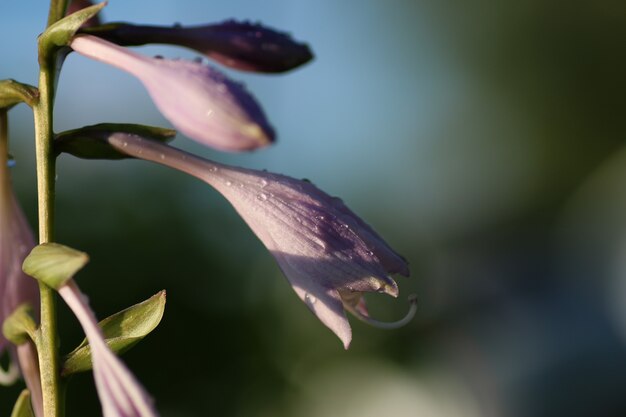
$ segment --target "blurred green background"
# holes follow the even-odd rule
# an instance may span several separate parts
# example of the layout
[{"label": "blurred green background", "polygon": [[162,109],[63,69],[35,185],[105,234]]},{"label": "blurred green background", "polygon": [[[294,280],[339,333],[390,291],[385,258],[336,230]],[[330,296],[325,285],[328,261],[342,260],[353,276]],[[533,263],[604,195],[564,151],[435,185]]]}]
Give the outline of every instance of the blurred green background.
[{"label": "blurred green background", "polygon": [[[280,77],[227,72],[245,83],[263,105],[280,138],[273,148],[245,155],[219,154],[179,136],[175,145],[220,161],[308,178],[326,191],[342,198],[411,262],[412,278],[398,278],[401,298],[368,297],[373,316],[392,321],[407,310],[406,295],[416,292],[420,300],[417,319],[396,332],[374,329],[352,319],[354,338],[349,351],[300,303],[271,257],[229,205],[203,183],[141,161],[93,162],[62,156],[58,162],[57,240],[90,253],[91,263],[77,278],[101,318],[167,288],[168,302],[164,321],[154,333],[123,358],[156,399],[162,416],[453,417],[626,416],[626,189],[622,186],[626,173],[626,8],[623,1],[348,1],[314,0],[220,1],[182,0],[112,1],[102,14],[106,20],[161,24],[196,24],[232,18],[249,19],[288,31],[311,45],[317,58],[309,65]],[[60,81],[55,127],[59,131],[100,122],[133,122],[167,126],[138,81],[123,72],[70,55]],[[0,76],[36,84],[36,36],[44,27],[47,12],[45,1],[1,1]],[[32,117],[22,105],[10,112],[14,183],[31,223],[36,219]],[[68,393],[68,417],[101,415],[90,373],[74,377]],[[83,337],[77,323],[65,307],[61,307],[62,352],[69,352]],[[8,415],[21,386],[0,390],[0,415]],[[145,47],[145,53],[190,58],[196,54],[174,48]]]}]

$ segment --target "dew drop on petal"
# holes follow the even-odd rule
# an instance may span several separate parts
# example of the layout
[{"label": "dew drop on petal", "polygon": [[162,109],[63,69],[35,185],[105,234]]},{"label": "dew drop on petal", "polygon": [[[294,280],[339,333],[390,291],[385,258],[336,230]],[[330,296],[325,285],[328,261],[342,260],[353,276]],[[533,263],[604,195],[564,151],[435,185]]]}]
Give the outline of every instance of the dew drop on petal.
[{"label": "dew drop on petal", "polygon": [[268,182],[264,179],[263,178],[260,182],[261,189],[262,188],[263,188],[267,186]]},{"label": "dew drop on petal", "polygon": [[217,171],[217,167],[213,166],[212,165],[209,169],[210,172],[215,172]]},{"label": "dew drop on petal", "polygon": [[317,298],[310,294],[308,292],[305,296],[305,301],[308,305],[312,305],[316,303],[317,302]]},{"label": "dew drop on petal", "polygon": [[225,185],[230,187],[232,184],[232,182],[228,180],[226,182],[225,180]]},{"label": "dew drop on petal", "polygon": [[261,193],[257,195],[257,199],[259,199],[261,201],[266,201],[268,198],[267,194],[263,193]]}]

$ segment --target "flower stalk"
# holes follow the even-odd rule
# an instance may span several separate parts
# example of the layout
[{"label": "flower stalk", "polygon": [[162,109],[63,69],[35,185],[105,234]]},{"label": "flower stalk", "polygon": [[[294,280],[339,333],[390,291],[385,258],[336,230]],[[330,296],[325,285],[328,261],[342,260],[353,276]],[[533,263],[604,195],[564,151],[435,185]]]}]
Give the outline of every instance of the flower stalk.
[{"label": "flower stalk", "polygon": [[[37,174],[39,243],[52,242],[54,237],[55,165],[56,158],[52,149],[53,133],[52,117],[53,113],[54,89],[57,69],[55,63],[57,54],[43,54],[40,50],[39,100],[33,107],[35,134],[36,168]],[[45,417],[62,417],[62,412],[59,375],[59,358],[57,332],[56,296],[54,290],[40,282],[39,286],[40,294],[40,325],[37,337],[38,357],[40,366],[41,384],[43,399],[43,412]],[[68,0],[51,0],[47,25],[48,27],[65,16]]]}]

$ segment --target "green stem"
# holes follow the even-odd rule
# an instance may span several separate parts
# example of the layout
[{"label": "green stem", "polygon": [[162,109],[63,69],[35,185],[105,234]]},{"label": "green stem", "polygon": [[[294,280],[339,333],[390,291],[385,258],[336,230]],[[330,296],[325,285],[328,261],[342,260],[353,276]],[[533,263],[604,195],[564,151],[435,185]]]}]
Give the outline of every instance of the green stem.
[{"label": "green stem", "polygon": [[[38,196],[39,243],[53,242],[54,228],[55,158],[52,148],[53,134],[52,121],[55,69],[50,60],[41,63],[39,84],[40,100],[33,108],[35,129]],[[41,303],[41,318],[38,336],[38,349],[43,397],[44,417],[61,417],[61,401],[59,381],[59,360],[56,313],[56,298],[54,290],[40,282],[39,284]]]},{"label": "green stem", "polygon": [[[42,51],[39,51],[40,70],[39,83],[39,101],[33,107],[35,131],[36,165],[37,171],[39,243],[54,242],[55,165],[56,158],[53,152],[53,109],[55,82],[57,53],[53,53],[48,56],[42,56]],[[39,284],[41,308],[37,343],[43,396],[43,408],[45,417],[63,417],[62,395],[59,375],[59,360],[57,326],[56,301],[55,291],[41,282]],[[47,27],[64,17],[69,0],[51,0],[50,4]]]}]

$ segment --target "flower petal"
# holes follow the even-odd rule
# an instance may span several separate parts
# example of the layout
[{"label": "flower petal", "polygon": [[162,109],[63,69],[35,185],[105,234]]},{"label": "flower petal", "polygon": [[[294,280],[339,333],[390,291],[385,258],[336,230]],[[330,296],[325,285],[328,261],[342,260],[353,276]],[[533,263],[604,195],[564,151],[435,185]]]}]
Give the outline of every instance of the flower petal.
[{"label": "flower petal", "polygon": [[179,130],[186,135],[204,144],[221,150],[232,151],[251,150],[268,145],[273,142],[275,135],[262,110],[256,101],[243,86],[232,81],[216,70],[196,62],[147,57],[93,36],[82,35],[75,38],[70,45],[76,52],[88,57],[114,66],[130,73],[135,76],[144,84],[155,104],[167,119]]},{"label": "flower petal", "polygon": [[299,180],[278,174],[233,167],[202,159],[164,144],[129,135],[120,134],[110,136],[107,140],[115,149],[128,155],[162,164],[189,174],[207,182],[222,194],[232,205],[276,259],[280,267],[298,295],[322,322],[340,337],[346,348],[350,344],[351,331],[344,313],[344,301],[341,294],[369,292],[381,292],[397,297],[398,291],[396,283],[389,275],[397,270],[409,272],[406,262],[398,255],[368,226],[336,198],[331,197],[307,181]]},{"label": "flower petal", "polygon": [[58,292],[73,312],[82,326],[91,347],[94,377],[103,410],[104,417],[153,417],[158,415],[153,406],[152,400],[132,374],[124,365],[110,350],[106,344],[94,314],[89,307],[85,297],[80,291],[72,279],[67,284],[60,288]]}]

